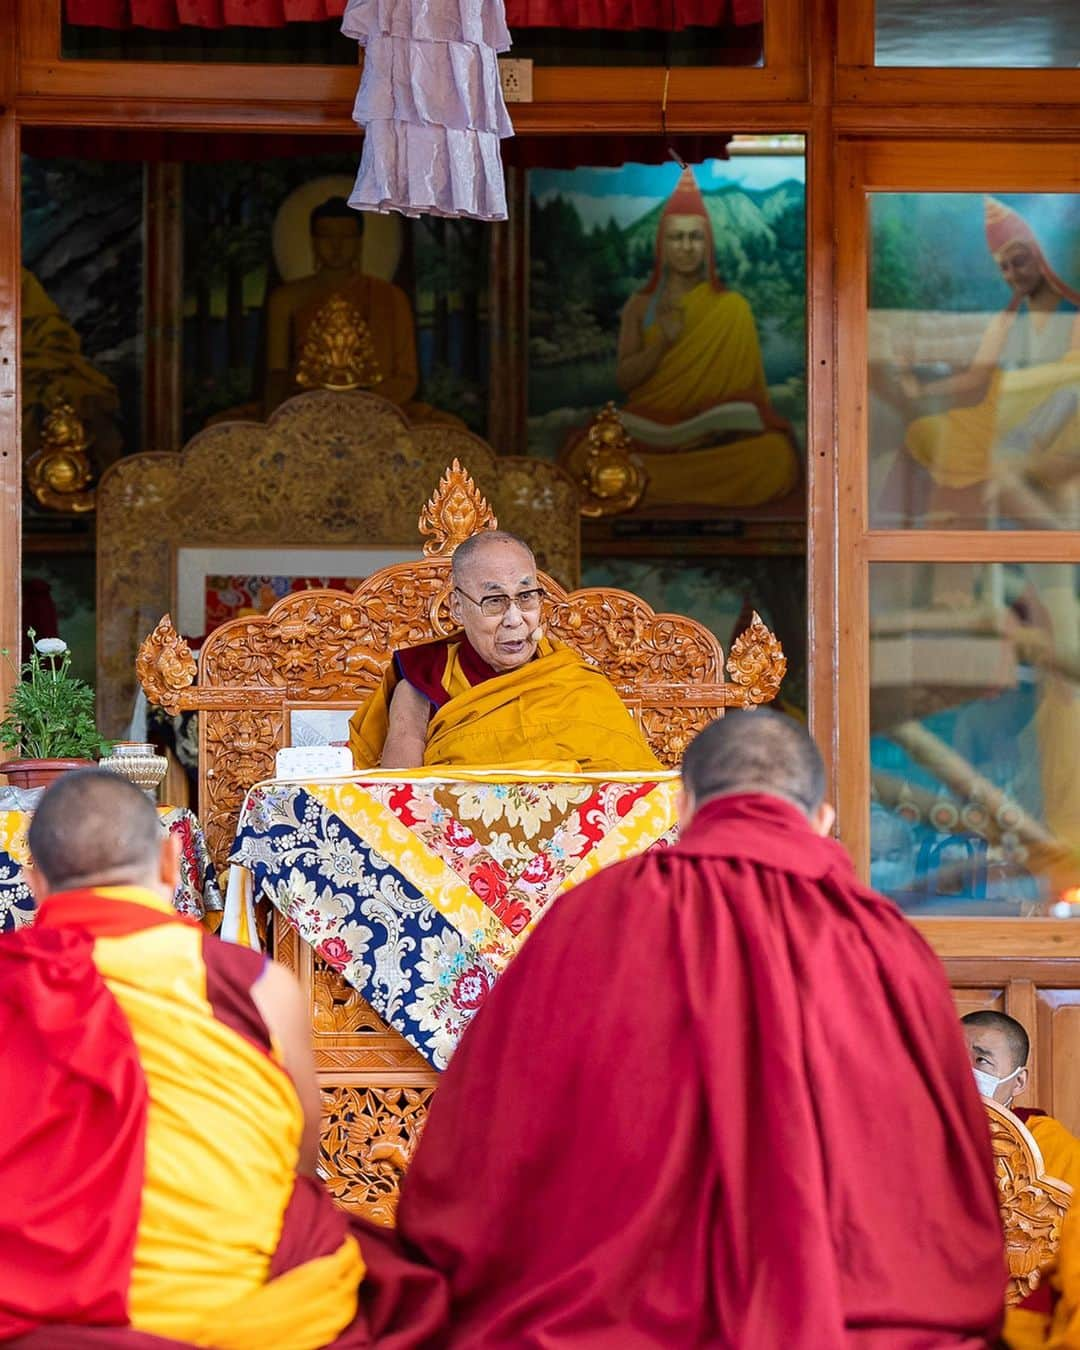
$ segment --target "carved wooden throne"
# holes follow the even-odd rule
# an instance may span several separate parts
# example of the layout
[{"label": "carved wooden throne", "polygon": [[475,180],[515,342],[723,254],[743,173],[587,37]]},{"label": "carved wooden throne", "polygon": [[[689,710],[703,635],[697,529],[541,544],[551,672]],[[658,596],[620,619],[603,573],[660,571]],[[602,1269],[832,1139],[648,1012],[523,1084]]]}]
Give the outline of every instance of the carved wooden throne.
[{"label": "carved wooden throne", "polygon": [[[353,593],[307,590],[281,599],[266,615],[230,620],[208,638],[201,653],[198,685],[194,658],[166,615],[140,649],[137,673],[149,699],[171,711],[200,710],[200,812],[212,854],[220,866],[228,856],[244,795],[253,782],[273,776],[275,751],[288,743],[290,716],[296,709],[354,708],[376,687],[393,650],[453,631],[449,609],[451,553],[462,540],[497,523],[485,499],[456,459],[420,517],[425,557],[377,571]],[[637,719],[660,760],[674,767],[691,737],[726,708],[758,705],[774,698],[787,666],[779,643],[757,616],[730,651],[725,682],[723,655],[715,636],[689,617],[656,613],[640,599],[618,589],[596,588],[568,592],[544,572],[545,628],[605,671]],[[415,1143],[437,1075],[408,1043],[382,1021],[355,991],[322,963],[286,924],[274,928],[274,955],[298,974],[310,994],[316,1058],[324,1089],[323,1168],[335,1196],[377,1220],[390,1221],[400,1171]]]},{"label": "carved wooden throne", "polygon": [[1066,1183],[1046,1175],[1041,1153],[1033,1136],[1016,1115],[994,1101],[983,1099],[988,1115],[1009,1272],[1006,1301],[1009,1306],[1019,1305],[1039,1284],[1042,1273],[1055,1261],[1060,1241],[1062,1223],[1072,1197],[1072,1188]]}]

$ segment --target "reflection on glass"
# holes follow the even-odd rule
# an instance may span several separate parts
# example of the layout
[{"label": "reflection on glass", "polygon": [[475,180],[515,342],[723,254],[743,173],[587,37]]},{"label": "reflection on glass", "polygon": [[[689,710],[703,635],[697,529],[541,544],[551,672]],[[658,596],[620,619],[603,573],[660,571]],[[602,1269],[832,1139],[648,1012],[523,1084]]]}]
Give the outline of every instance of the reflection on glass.
[{"label": "reflection on glass", "polygon": [[973,194],[875,194],[870,201],[871,244],[868,345],[871,524],[877,528],[1080,529],[1080,195],[1031,194],[998,198]]},{"label": "reflection on glass", "polygon": [[1023,68],[1074,67],[1080,64],[1080,10],[1074,0],[1029,0],[1021,6],[1014,0],[981,0],[977,6],[966,0],[875,0],[875,65],[890,67],[941,67]]},{"label": "reflection on glass", "polygon": [[1080,896],[1080,805],[1080,602],[1077,567],[1072,564],[992,564],[878,564],[871,566],[871,882],[912,913],[1045,915]]}]

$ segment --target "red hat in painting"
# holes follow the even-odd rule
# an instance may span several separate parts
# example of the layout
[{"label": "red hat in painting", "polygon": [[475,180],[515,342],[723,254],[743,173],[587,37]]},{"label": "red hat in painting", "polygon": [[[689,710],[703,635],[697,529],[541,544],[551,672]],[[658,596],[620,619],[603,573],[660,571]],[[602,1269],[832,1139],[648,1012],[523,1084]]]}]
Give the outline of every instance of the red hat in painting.
[{"label": "red hat in painting", "polygon": [[690,167],[685,167],[682,172],[674,190],[665,204],[659,220],[655,245],[653,271],[643,290],[646,295],[655,291],[661,280],[663,266],[662,257],[663,236],[667,220],[673,216],[690,216],[699,217],[703,220],[706,239],[706,276],[714,290],[723,289],[716,273],[715,244],[711,222],[703,196]]},{"label": "red hat in painting", "polygon": [[[1080,305],[1080,293],[1067,285],[1051,268],[1032,229],[1017,211],[991,196],[985,196],[984,201],[984,218],[987,244],[996,261],[1010,246],[1021,245],[1031,250],[1045,279],[1054,291],[1071,302]],[[1015,308],[1019,301],[1019,297],[1014,297],[1011,307]]]}]

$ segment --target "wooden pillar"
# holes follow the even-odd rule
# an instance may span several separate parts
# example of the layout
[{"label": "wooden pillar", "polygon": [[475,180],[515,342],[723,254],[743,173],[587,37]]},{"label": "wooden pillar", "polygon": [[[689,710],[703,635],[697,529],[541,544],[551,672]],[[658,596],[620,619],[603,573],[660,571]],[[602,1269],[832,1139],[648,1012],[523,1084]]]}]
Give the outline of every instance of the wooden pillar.
[{"label": "wooden pillar", "polygon": [[183,231],[182,210],[182,164],[157,161],[146,165],[144,187],[145,252],[144,257],[144,306],[145,362],[142,427],[142,444],[130,449],[146,451],[174,451],[182,448],[182,404]]},{"label": "wooden pillar", "polygon": [[527,347],[529,295],[529,203],[527,189],[528,173],[522,168],[506,167],[508,221],[492,227],[489,276],[489,323],[490,339],[488,416],[488,440],[500,454],[520,455],[526,452],[528,373]]},{"label": "wooden pillar", "polygon": [[[19,132],[14,109],[17,72],[15,0],[0,0],[0,219],[5,223],[0,232],[0,648],[7,648],[16,664],[19,658],[21,625],[21,490],[20,397],[18,373],[20,313],[20,179]],[[0,659],[0,703],[5,705],[13,679],[10,662]]]},{"label": "wooden pillar", "polygon": [[[832,112],[833,53],[835,48],[835,6],[819,4],[807,7],[811,92],[810,132],[807,138],[807,282],[808,302],[807,391],[807,545],[808,681],[810,726],[825,760],[833,802],[839,801],[837,650],[837,602],[836,487],[834,267],[834,158]],[[846,831],[848,822],[839,820],[840,829]]]}]

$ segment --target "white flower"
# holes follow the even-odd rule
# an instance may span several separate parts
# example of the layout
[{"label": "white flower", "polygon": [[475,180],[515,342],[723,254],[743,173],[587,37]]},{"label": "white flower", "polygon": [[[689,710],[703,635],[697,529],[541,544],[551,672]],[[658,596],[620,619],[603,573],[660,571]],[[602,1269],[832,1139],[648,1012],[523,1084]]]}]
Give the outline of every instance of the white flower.
[{"label": "white flower", "polygon": [[34,645],[37,652],[44,656],[60,656],[68,651],[68,644],[60,638],[43,638],[35,641]]}]

